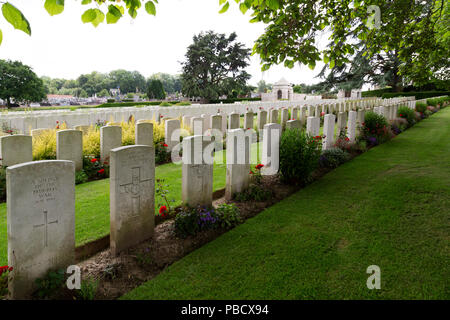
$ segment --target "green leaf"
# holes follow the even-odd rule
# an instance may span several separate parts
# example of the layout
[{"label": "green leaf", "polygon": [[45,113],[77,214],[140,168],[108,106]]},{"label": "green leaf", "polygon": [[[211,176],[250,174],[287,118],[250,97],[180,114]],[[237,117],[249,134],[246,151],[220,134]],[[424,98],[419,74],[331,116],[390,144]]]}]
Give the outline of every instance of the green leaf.
[{"label": "green leaf", "polygon": [[[121,10],[114,5],[110,5],[108,8],[108,13],[106,14],[106,18],[107,24],[113,24],[117,22],[122,16],[122,14]],[[123,11],[123,7],[119,7],[122,8]]]},{"label": "green leaf", "polygon": [[266,3],[268,7],[272,10],[278,10],[279,8],[279,4],[278,0],[266,0]]},{"label": "green leaf", "polygon": [[60,14],[61,13],[64,11],[64,0],[46,0],[44,6],[47,11],[51,16]]},{"label": "green leaf", "polygon": [[329,57],[325,55],[324,56],[323,60],[326,65],[329,61]]},{"label": "green leaf", "polygon": [[308,66],[311,70],[314,70],[315,68],[315,63],[309,63]]},{"label": "green leaf", "polygon": [[227,0],[219,0],[219,5],[220,5],[224,4]]},{"label": "green leaf", "polygon": [[219,12],[220,13],[224,13],[228,10],[229,6],[229,2],[226,2],[225,4]]},{"label": "green leaf", "polygon": [[80,4],[85,5],[90,4],[92,1],[93,0],[82,0],[82,3]]},{"label": "green leaf", "polygon": [[241,3],[239,6],[240,11],[244,14],[247,12],[248,8],[245,4],[246,3]]},{"label": "green leaf", "polygon": [[82,22],[85,23],[91,23],[96,27],[102,22],[104,21],[105,17],[104,13],[101,10],[97,9],[89,9],[83,13],[82,18]]},{"label": "green leaf", "polygon": [[262,71],[266,71],[270,68],[270,64],[264,64],[261,69]]},{"label": "green leaf", "polygon": [[26,33],[26,34],[31,35],[31,30],[29,22],[21,12],[21,11],[9,3],[8,2],[3,4],[2,8],[2,12],[5,19],[16,29],[21,30]]},{"label": "green leaf", "polygon": [[335,65],[335,60],[331,60],[330,65],[329,64],[330,69],[333,69]]},{"label": "green leaf", "polygon": [[153,2],[152,1],[148,1],[147,3],[146,1],[145,8],[148,14],[152,15],[156,15],[156,8]]},{"label": "green leaf", "polygon": [[1,29],[0,30],[0,46],[1,44],[3,39],[3,35]]}]

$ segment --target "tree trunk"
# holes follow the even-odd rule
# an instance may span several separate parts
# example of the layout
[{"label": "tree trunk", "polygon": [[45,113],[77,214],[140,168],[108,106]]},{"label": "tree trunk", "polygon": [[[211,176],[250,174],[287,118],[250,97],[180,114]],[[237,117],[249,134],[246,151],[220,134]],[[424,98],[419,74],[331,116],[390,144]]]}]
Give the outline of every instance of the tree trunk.
[{"label": "tree trunk", "polygon": [[9,96],[6,100],[7,104],[7,109],[10,109],[11,107],[11,103],[10,98]]},{"label": "tree trunk", "polygon": [[398,56],[397,52],[394,52],[394,56],[393,79],[392,86],[394,90],[394,92],[401,92],[403,89],[403,79],[401,75],[399,73],[399,63]]}]

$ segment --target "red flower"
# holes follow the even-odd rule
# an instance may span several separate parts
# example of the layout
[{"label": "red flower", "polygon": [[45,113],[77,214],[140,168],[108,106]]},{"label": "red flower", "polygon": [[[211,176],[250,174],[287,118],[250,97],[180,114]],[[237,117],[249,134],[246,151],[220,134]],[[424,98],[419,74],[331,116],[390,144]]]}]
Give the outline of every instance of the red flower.
[{"label": "red flower", "polygon": [[108,162],[106,161],[103,162],[105,163],[103,164],[108,165]]},{"label": "red flower", "polygon": [[344,139],[347,141],[351,140],[347,137]]},{"label": "red flower", "polygon": [[249,174],[254,174],[254,172],[252,171],[250,171]]},{"label": "red flower", "polygon": [[105,171],[105,169],[101,169],[97,172],[100,174],[103,174]]},{"label": "red flower", "polygon": [[166,206],[164,205],[162,206],[161,206],[159,210],[159,214],[164,216],[168,211]]},{"label": "red flower", "polygon": [[163,144],[164,147],[168,147],[168,145],[167,144]]},{"label": "red flower", "polygon": [[94,159],[91,159],[91,163],[94,163],[98,161],[96,158],[92,158]]},{"label": "red flower", "polygon": [[263,167],[265,166],[263,164],[259,164],[255,167],[258,171],[259,170]]}]

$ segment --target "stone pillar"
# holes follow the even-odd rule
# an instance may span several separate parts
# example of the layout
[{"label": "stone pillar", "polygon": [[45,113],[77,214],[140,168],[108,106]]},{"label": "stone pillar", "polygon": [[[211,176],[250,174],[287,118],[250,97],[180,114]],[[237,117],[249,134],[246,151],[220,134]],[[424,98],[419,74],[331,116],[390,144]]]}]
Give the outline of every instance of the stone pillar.
[{"label": "stone pillar", "polygon": [[320,118],[316,117],[308,117],[307,120],[307,125],[306,132],[311,136],[318,136],[320,132]]},{"label": "stone pillar", "polygon": [[135,126],[135,144],[138,145],[145,145],[152,146],[154,145],[153,136],[153,123],[147,122],[140,122],[138,121]]},{"label": "stone pillar", "polygon": [[182,178],[182,196],[183,202],[191,207],[201,205],[211,207],[212,205],[213,181],[213,156],[212,154],[213,148],[210,147],[211,142],[205,141],[203,136],[195,135],[183,139],[183,155]]},{"label": "stone pillar", "polygon": [[350,111],[349,113],[347,129],[347,137],[349,138],[349,142],[353,144],[356,140],[356,124],[357,112],[355,111]]},{"label": "stone pillar", "polygon": [[113,256],[124,250],[152,237],[155,225],[155,150],[153,146],[141,145],[125,146],[111,150],[110,185],[110,245]]},{"label": "stone pillar", "polygon": [[7,196],[8,264],[14,267],[9,279],[10,299],[29,299],[36,288],[35,281],[46,276],[49,271],[61,269],[65,270],[70,265],[75,264],[75,168],[73,162],[60,160],[44,160],[24,163],[8,167],[6,172]]},{"label": "stone pillar", "polygon": [[334,144],[334,134],[335,122],[336,118],[334,114],[326,114],[324,117],[324,128],[323,133],[325,137],[323,140],[323,145],[322,149],[325,150],[332,148]]},{"label": "stone pillar", "polygon": [[165,120],[165,144],[169,145],[168,146],[167,149],[170,153],[174,147],[180,143],[180,121],[177,119],[173,119],[169,120]]},{"label": "stone pillar", "polygon": [[100,128],[100,158],[102,162],[109,161],[110,153],[112,149],[120,147],[122,144],[122,128],[119,126],[105,126]]},{"label": "stone pillar", "polygon": [[32,137],[25,135],[8,135],[0,137],[0,153],[1,163],[4,167],[32,161],[33,160],[32,149]]},{"label": "stone pillar", "polygon": [[262,163],[264,166],[261,170],[261,174],[266,175],[274,175],[278,172],[279,168],[279,152],[281,133],[282,128],[280,124],[274,123],[269,123],[264,126],[263,133],[262,161]]},{"label": "stone pillar", "polygon": [[83,169],[83,144],[82,131],[78,130],[63,130],[57,131],[56,136],[56,152],[58,160],[66,160],[73,161],[75,165],[75,170],[78,171]]},{"label": "stone pillar", "polygon": [[250,177],[249,173],[250,169],[251,153],[251,141],[252,137],[251,134],[247,134],[243,129],[233,129],[228,132],[227,141],[227,151],[226,149],[227,163],[226,188],[225,197],[227,200],[231,200],[235,194],[243,191],[248,188]]},{"label": "stone pillar", "polygon": [[300,117],[301,127],[304,127],[306,123],[307,116],[306,114],[307,110],[306,106],[302,106],[300,109]]}]

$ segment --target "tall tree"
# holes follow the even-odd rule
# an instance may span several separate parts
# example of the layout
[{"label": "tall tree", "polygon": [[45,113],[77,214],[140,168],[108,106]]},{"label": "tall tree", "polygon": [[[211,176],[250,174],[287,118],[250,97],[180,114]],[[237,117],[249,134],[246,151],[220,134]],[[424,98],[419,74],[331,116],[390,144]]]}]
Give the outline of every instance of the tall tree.
[{"label": "tall tree", "polygon": [[148,83],[147,95],[149,99],[156,99],[161,100],[165,99],[166,95],[165,91],[164,90],[163,85],[161,81],[156,79],[150,79],[149,78]]},{"label": "tall tree", "polygon": [[207,100],[216,99],[221,95],[230,95],[233,90],[239,91],[247,90],[246,83],[251,76],[244,70],[249,64],[250,49],[246,48],[243,44],[236,41],[237,36],[236,33],[232,33],[228,36],[209,31],[193,36],[193,42],[188,48],[185,56],[186,60],[182,64],[182,74],[181,76],[183,87],[182,91],[184,95],[192,97],[201,97]]},{"label": "tall tree", "polygon": [[45,88],[43,82],[33,71],[30,67],[25,65],[18,61],[0,60],[0,98],[6,101],[7,107],[10,109],[13,99],[15,103],[28,102],[39,102],[46,98]]}]

